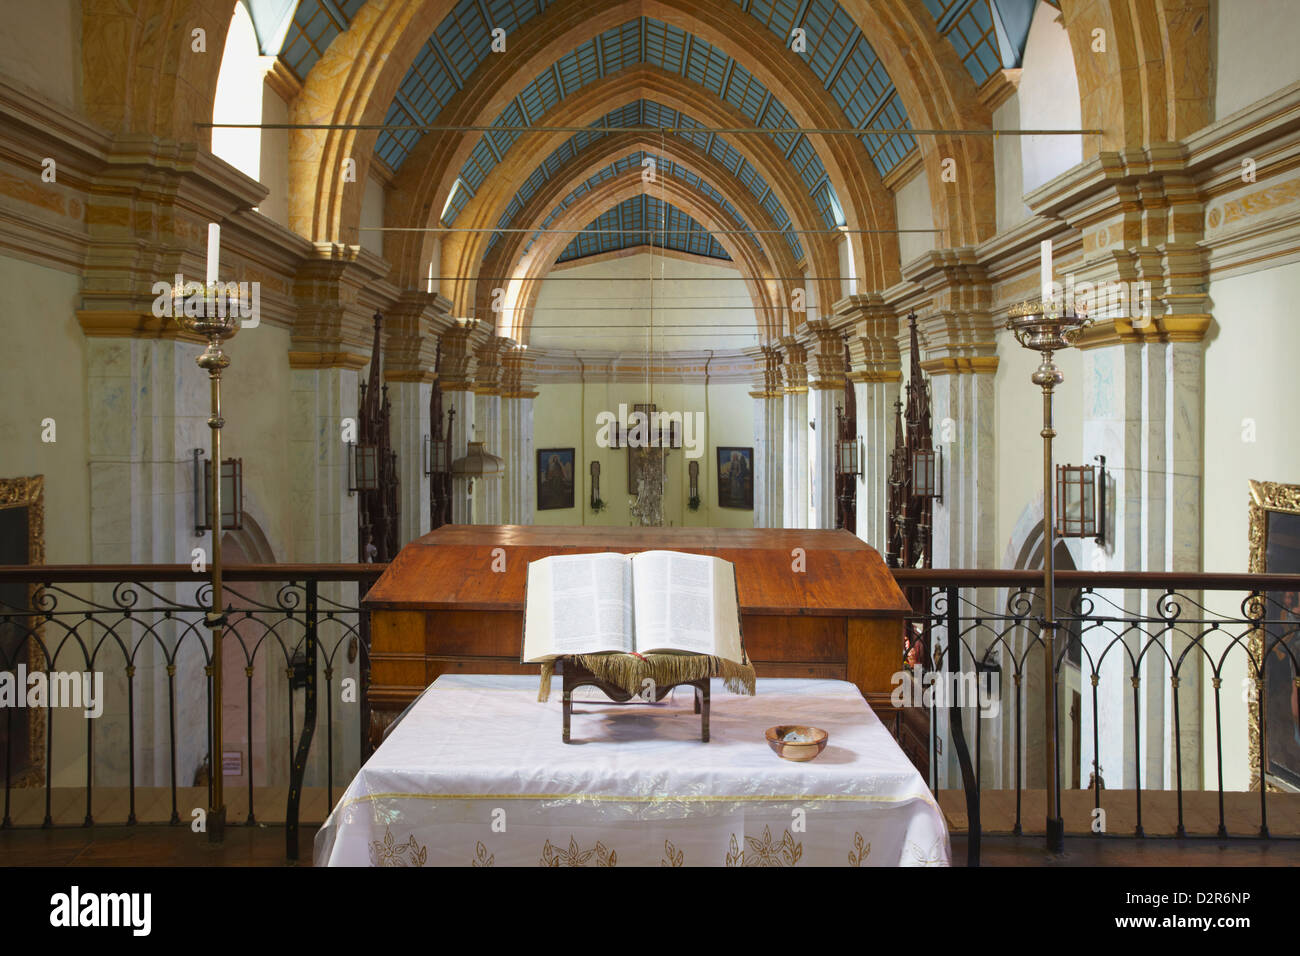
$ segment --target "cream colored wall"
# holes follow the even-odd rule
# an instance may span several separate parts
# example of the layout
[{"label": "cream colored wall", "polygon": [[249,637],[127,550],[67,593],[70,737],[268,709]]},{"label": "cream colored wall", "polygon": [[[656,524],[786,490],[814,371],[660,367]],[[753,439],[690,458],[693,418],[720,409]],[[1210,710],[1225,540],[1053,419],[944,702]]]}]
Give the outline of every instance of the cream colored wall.
[{"label": "cream colored wall", "polygon": [[[1300,354],[1300,324],[1296,323],[1289,304],[1300,300],[1300,264],[1292,264],[1210,283],[1215,320],[1205,352],[1205,474],[1202,506],[1204,569],[1211,572],[1245,572],[1248,568],[1248,481],[1253,479],[1300,484],[1300,444],[1297,440],[1296,414],[1300,407],[1300,382],[1295,369],[1296,356]],[[1241,699],[1243,679],[1248,675],[1241,652],[1233,651],[1225,665],[1223,679],[1224,785],[1230,789],[1246,789],[1249,780],[1246,709]],[[1216,761],[1213,732],[1206,733],[1207,786],[1214,786]],[[1206,602],[1221,613],[1239,616],[1237,601],[1215,602]],[[1213,655],[1221,652],[1225,642],[1209,640],[1206,647]],[[1213,696],[1207,681],[1206,712],[1213,719]]]},{"label": "cream colored wall", "polygon": [[[288,228],[288,197],[289,187],[288,164],[288,131],[281,129],[264,129],[261,133],[260,181],[270,191],[258,208],[261,213],[279,224]],[[264,83],[262,94],[262,122],[282,124],[290,122],[290,112],[288,106],[272,88]]]},{"label": "cream colored wall", "polygon": [[[382,228],[384,224],[384,186],[377,180],[372,177],[366,179],[360,219],[363,228]],[[363,230],[360,234],[360,243],[363,248],[379,256],[383,257],[383,233]]]},{"label": "cream colored wall", "polygon": [[[997,228],[999,232],[1004,232],[1031,218],[1032,212],[1023,200],[1023,164],[1019,136],[995,137],[994,146]],[[1018,93],[1013,95],[993,112],[993,128],[999,130],[1020,130],[1020,102]]]},{"label": "cream colored wall", "polygon": [[[1023,512],[1030,506],[1041,507],[1042,485],[1042,392],[1030,379],[1040,360],[1039,354],[1019,346],[1010,333],[1001,330],[998,334],[999,365],[994,378],[996,491],[997,504],[995,558],[1001,562]],[[1054,458],[1057,463],[1079,463],[1084,460],[1083,425],[1083,362],[1081,352],[1071,349],[1056,354],[1055,361],[1064,374],[1064,381],[1053,393],[1053,420],[1057,435],[1053,442]],[[1022,542],[1015,542],[1017,552]]]},{"label": "cream colored wall", "polygon": [[[895,196],[898,229],[934,229],[933,215],[928,178],[925,168],[921,167],[918,173],[898,190]],[[920,233],[912,234],[900,233],[898,237],[900,257],[900,263],[905,264],[925,252],[935,248],[937,235]],[[946,188],[952,188],[950,184],[941,184]]]},{"label": "cream colored wall", "polygon": [[1215,31],[1215,119],[1221,119],[1275,91],[1300,81],[1300,12],[1294,0],[1216,0]]},{"label": "cream colored wall", "polygon": [[[657,384],[651,397],[644,384],[622,383],[541,385],[534,407],[535,450],[572,447],[580,450],[576,464],[574,509],[536,511],[537,525],[578,525],[628,526],[631,522],[626,449],[600,448],[596,443],[596,416],[602,411],[618,412],[620,403],[626,403],[630,412],[634,404],[652,401],[661,412],[706,412],[704,384]],[[750,386],[743,384],[709,385],[704,434],[697,434],[701,448],[699,482],[701,505],[696,513],[688,510],[689,486],[687,449],[668,450],[664,499],[664,521],[672,526],[753,527],[753,511],[717,507],[716,447],[721,446],[753,447],[753,399],[749,396]],[[609,506],[597,515],[590,508],[590,461],[601,462],[601,497]]]},{"label": "cream colored wall", "polygon": [[[1018,90],[1021,129],[1077,129],[1082,127],[1081,107],[1073,57],[1068,35],[1060,19],[1061,13],[1049,4],[1039,3],[1035,12],[1023,60],[1023,70]],[[1023,176],[1023,191],[1029,192],[1082,161],[1082,142],[1079,136],[1053,136],[1020,136]]]},{"label": "cream colored wall", "polygon": [[[86,366],[83,334],[73,312],[79,300],[80,280],[74,275],[0,256],[0,287],[6,290],[0,316],[5,347],[0,348],[0,376],[5,401],[0,402],[0,478],[45,475],[46,563],[88,563],[90,559],[89,473],[87,463]],[[56,442],[44,443],[41,439],[43,419],[54,418]]]},{"label": "cream colored wall", "polygon": [[[552,271],[543,283],[535,306],[529,343],[536,347],[583,348],[598,350],[646,350],[733,349],[757,345],[756,320],[751,297],[737,270],[729,265],[640,253]],[[721,329],[728,334],[699,335],[717,326],[741,326]],[[646,331],[653,321],[654,332]]]},{"label": "cream colored wall", "polygon": [[82,102],[81,0],[48,0],[37,5],[27,0],[0,0],[0,71],[14,81],[33,88],[61,105],[80,109]]}]

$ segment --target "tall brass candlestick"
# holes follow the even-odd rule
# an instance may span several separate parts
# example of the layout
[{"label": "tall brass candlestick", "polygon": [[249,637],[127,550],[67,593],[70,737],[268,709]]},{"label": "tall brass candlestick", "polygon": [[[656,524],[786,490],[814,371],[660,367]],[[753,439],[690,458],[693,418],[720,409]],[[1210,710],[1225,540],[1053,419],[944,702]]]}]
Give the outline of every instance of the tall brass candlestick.
[{"label": "tall brass candlestick", "polygon": [[1070,347],[1092,320],[1054,306],[1048,294],[1042,302],[1025,304],[1012,308],[1006,326],[1015,336],[1020,345],[1040,352],[1043,360],[1030,378],[1033,383],[1040,386],[1043,394],[1043,460],[1044,618],[1042,625],[1044,671],[1045,753],[1047,803],[1046,836],[1048,849],[1056,853],[1064,850],[1064,829],[1059,804],[1059,767],[1056,749],[1057,694],[1055,669],[1057,624],[1055,603],[1052,441],[1056,434],[1053,424],[1052,403],[1054,388],[1063,381],[1063,374],[1053,361],[1054,351]]},{"label": "tall brass candlestick", "polygon": [[221,414],[221,377],[231,360],[221,349],[222,341],[233,336],[238,328],[239,302],[213,280],[210,258],[209,283],[204,289],[195,284],[173,290],[174,316],[183,329],[207,339],[207,346],[196,359],[196,365],[208,372],[210,383],[210,415],[207,421],[212,434],[211,467],[211,604],[205,615],[205,624],[212,632],[211,673],[212,691],[210,775],[212,800],[207,815],[207,830],[210,842],[221,842],[224,835],[225,812],[221,758],[223,743],[222,711],[223,697],[222,641],[226,618],[223,608],[222,555],[221,430],[224,424]]}]

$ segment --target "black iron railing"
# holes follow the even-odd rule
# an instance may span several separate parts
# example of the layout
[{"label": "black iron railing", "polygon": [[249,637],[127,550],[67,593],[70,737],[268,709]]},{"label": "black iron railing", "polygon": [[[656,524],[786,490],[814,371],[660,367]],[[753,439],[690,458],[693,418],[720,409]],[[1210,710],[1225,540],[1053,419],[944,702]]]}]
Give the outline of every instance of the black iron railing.
[{"label": "black iron railing", "polygon": [[[119,718],[112,748],[125,741],[127,806],[124,820],[96,820],[97,720],[85,720],[84,827],[106,822],[137,823],[138,758],[148,756],[154,765],[148,779],[170,789],[172,825],[191,825],[181,814],[177,791],[187,785],[177,757],[188,744],[177,717],[186,713],[192,724],[202,719],[208,738],[197,746],[206,759],[206,782],[210,805],[213,775],[225,771],[223,755],[211,755],[212,636],[203,619],[212,595],[206,575],[187,566],[0,567],[0,670],[17,690],[19,674],[45,687],[34,708],[4,707],[3,810],[0,827],[9,828],[15,787],[23,782],[44,788],[44,827],[53,827],[54,773],[74,747],[67,735],[53,732],[62,705],[55,688],[88,711],[95,680],[113,681],[122,695],[111,715]],[[331,806],[340,769],[349,777],[367,756],[368,618],[358,610],[360,598],[383,570],[381,565],[247,566],[225,568],[223,654],[226,665],[242,668],[246,746],[239,756],[247,797],[245,825],[256,825],[255,785],[288,785],[285,819],[288,857],[297,860],[299,810],[317,722],[318,702],[324,703],[324,767],[317,769]],[[265,777],[271,778],[272,748],[287,745],[281,779],[257,779],[254,714],[266,712],[268,698],[278,696],[287,736],[265,726]],[[340,768],[336,768],[335,700],[355,704],[358,732]],[[153,731],[147,755],[139,744],[142,725]],[[95,705],[103,712],[105,692]]]},{"label": "black iron railing", "polygon": [[[920,664],[908,680],[944,679],[954,690],[927,705],[934,733],[930,754],[930,785],[961,787],[967,801],[969,862],[978,863],[983,789],[1014,790],[1014,833],[1022,832],[1023,797],[1030,789],[1091,790],[1093,807],[1101,808],[1104,787],[1132,794],[1137,823],[1132,835],[1143,836],[1143,795],[1157,789],[1177,792],[1177,836],[1186,836],[1184,792],[1218,792],[1218,837],[1269,837],[1270,790],[1259,787],[1257,827],[1230,832],[1224,808],[1224,753],[1248,742],[1225,738],[1223,721],[1230,668],[1244,675],[1255,728],[1267,728],[1265,681],[1293,687],[1300,669],[1300,576],[1059,572],[1055,679],[1093,715],[1087,736],[1076,718],[1056,721],[1057,771],[1050,782],[1034,747],[1034,728],[1042,726],[1043,622],[1039,574],[1015,571],[900,570],[893,573],[916,607],[900,639],[899,660]],[[97,741],[96,721],[86,720],[84,743],[51,732],[53,700],[27,715],[45,728],[22,727],[18,708],[3,708],[3,828],[12,827],[11,799],[19,786],[44,787],[44,827],[56,825],[51,805],[56,765],[67,782],[67,750],[84,759],[85,825],[136,822],[137,757],[153,760],[148,779],[171,790],[170,824],[184,826],[176,791],[186,786],[179,753],[211,755],[211,634],[202,622],[211,591],[205,576],[185,566],[0,567],[0,675],[40,671],[50,683],[58,674],[99,672],[116,681],[119,734]],[[263,783],[288,786],[285,817],[288,856],[297,859],[300,804],[311,758],[329,804],[368,755],[369,626],[359,599],[384,569],[382,565],[249,566],[226,568],[224,658],[242,664],[248,825],[255,824],[254,712],[270,697],[279,695],[285,736],[265,716],[265,748],[285,748],[281,780],[264,768]],[[103,751],[124,751],[129,802],[121,820],[96,819],[95,787],[108,785],[95,765]],[[1250,759],[1256,779],[1276,780],[1266,743],[1257,732]],[[1182,743],[1185,732],[1202,729],[1214,735],[1213,746],[1189,753]],[[335,719],[337,706],[355,707],[355,735],[343,740]],[[1150,739],[1164,760],[1156,781],[1144,750]],[[206,727],[207,740],[185,735],[180,715]],[[1102,732],[1106,707],[1123,710],[1122,719]],[[317,707],[324,703],[323,757],[317,739]],[[1213,718],[1185,712],[1209,699]],[[207,786],[223,766],[220,755],[208,765]],[[1064,741],[1061,728],[1074,726],[1077,740]],[[1162,720],[1146,719],[1157,704]],[[999,718],[988,720],[995,699]]]},{"label": "black iron railing", "polygon": [[[1300,575],[1244,575],[1059,571],[1053,676],[1059,690],[1072,682],[1089,701],[1091,761],[1080,761],[1080,747],[1062,739],[1062,727],[1073,723],[1068,717],[1055,721],[1056,771],[1027,758],[1027,737],[1043,718],[1041,687],[1045,634],[1040,573],[1018,571],[898,570],[895,578],[915,599],[904,648],[946,687],[930,701],[930,721],[946,730],[966,797],[969,826],[968,863],[979,862],[981,792],[985,771],[996,770],[1015,795],[1013,832],[1020,834],[1027,773],[1040,771],[1039,787],[1068,788],[1092,791],[1092,808],[1102,808],[1103,767],[1134,802],[1134,836],[1144,837],[1143,795],[1155,789],[1176,792],[1176,836],[1186,837],[1185,796],[1189,790],[1217,792],[1217,837],[1269,838],[1270,789],[1288,770],[1272,763],[1265,739],[1267,692],[1296,687],[1300,666]],[[1249,748],[1252,780],[1258,791],[1258,827],[1252,832],[1229,832],[1225,812],[1225,748]],[[1251,726],[1250,740],[1224,738],[1225,695],[1239,693],[1226,679],[1232,669],[1243,675],[1241,691]],[[988,714],[996,700],[1003,746],[987,748]],[[1185,734],[1195,743],[1201,730],[1213,733],[1213,759],[1203,760],[1204,746],[1186,747]],[[1153,785],[1146,745],[1157,748],[1160,779]],[[931,748],[931,784],[938,786],[940,745]],[[1213,720],[1199,717],[1199,707],[1207,697],[1212,701]],[[1107,708],[1120,711],[1119,719],[1104,720]],[[1118,835],[1093,827],[1095,836]],[[1039,689],[1030,688],[1036,669]],[[1102,722],[1112,725],[1104,740]],[[1189,788],[1189,774],[1201,781]]]}]

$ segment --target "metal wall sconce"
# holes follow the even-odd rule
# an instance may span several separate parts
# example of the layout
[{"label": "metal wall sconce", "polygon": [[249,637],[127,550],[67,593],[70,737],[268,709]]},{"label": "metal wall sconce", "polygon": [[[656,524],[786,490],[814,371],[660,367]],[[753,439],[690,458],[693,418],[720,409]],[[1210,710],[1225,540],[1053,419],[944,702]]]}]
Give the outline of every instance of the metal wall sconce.
[{"label": "metal wall sconce", "polygon": [[837,440],[836,457],[837,472],[842,475],[856,477],[862,475],[862,450],[860,437]]},{"label": "metal wall sconce", "polygon": [[359,445],[354,442],[348,442],[348,452],[349,496],[354,496],[357,492],[378,490],[380,486],[379,481],[379,471],[378,448],[372,445]]},{"label": "metal wall sconce", "polygon": [[688,506],[692,511],[696,511],[700,508],[701,501],[699,493],[699,462],[695,460],[691,460],[688,464],[689,494]]},{"label": "metal wall sconce", "polygon": [[429,477],[438,474],[444,474],[450,471],[450,439],[435,441],[432,435],[425,435],[423,446],[424,454],[423,475]]},{"label": "metal wall sconce", "polygon": [[1106,520],[1106,486],[1105,455],[1096,455],[1099,466],[1087,465],[1073,466],[1069,464],[1057,466],[1056,534],[1061,537],[1087,538],[1092,536],[1098,545],[1104,545]]},{"label": "metal wall sconce", "polygon": [[941,504],[943,500],[943,466],[942,446],[936,449],[924,448],[915,449],[912,453],[912,474],[913,484],[912,493],[915,497],[935,499]]},{"label": "metal wall sconce", "polygon": [[603,510],[605,504],[601,498],[600,493],[600,473],[601,469],[600,462],[596,461],[592,461],[589,468],[591,481],[590,502],[590,506],[595,513]]},{"label": "metal wall sconce", "polygon": [[[222,530],[242,530],[242,459],[231,458],[223,461],[221,466]],[[211,530],[212,494],[212,476],[211,461],[203,458],[203,449],[193,449],[194,501],[196,518],[195,535]]]}]

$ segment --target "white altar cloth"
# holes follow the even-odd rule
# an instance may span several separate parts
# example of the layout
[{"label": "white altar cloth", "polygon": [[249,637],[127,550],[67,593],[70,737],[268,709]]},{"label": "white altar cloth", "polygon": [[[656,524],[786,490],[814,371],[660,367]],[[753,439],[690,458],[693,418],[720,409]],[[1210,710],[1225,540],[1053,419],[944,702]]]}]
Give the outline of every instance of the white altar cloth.
[{"label": "white altar cloth", "polygon": [[[561,679],[556,676],[549,702],[539,704],[532,676],[444,675],[420,698],[361,769],[315,838],[315,865],[540,865],[878,865],[949,865],[951,848],[942,814],[922,778],[852,684],[833,680],[759,679],[756,697],[733,695],[713,681],[709,742],[703,744],[689,686],[661,704],[612,704],[591,687],[574,694],[571,745],[561,742]],[[816,760],[799,764],[777,758],[764,739],[765,728],[779,724],[812,724],[829,732],[828,746]]]}]

